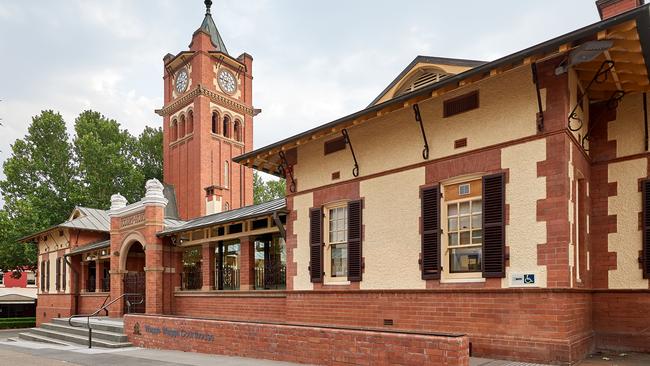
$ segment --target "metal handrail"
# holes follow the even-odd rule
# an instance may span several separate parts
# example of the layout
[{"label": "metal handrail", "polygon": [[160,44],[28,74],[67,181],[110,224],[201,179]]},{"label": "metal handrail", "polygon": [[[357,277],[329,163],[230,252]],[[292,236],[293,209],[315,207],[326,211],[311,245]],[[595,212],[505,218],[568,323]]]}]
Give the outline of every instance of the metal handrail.
[{"label": "metal handrail", "polygon": [[88,348],[92,348],[92,329],[90,325],[90,318],[95,316],[101,312],[102,310],[106,312],[106,316],[108,316],[108,307],[109,307],[116,302],[126,296],[138,296],[142,299],[138,302],[132,303],[127,299],[127,313],[131,312],[130,311],[131,305],[138,305],[144,303],[144,295],[139,293],[124,293],[117,298],[113,300],[106,304],[106,301],[110,298],[109,294],[105,299],[103,305],[97,310],[93,313],[89,315],[72,315],[68,321],[70,326],[75,327],[75,326],[72,322],[72,318],[80,318],[85,317],[87,318],[88,338]]}]

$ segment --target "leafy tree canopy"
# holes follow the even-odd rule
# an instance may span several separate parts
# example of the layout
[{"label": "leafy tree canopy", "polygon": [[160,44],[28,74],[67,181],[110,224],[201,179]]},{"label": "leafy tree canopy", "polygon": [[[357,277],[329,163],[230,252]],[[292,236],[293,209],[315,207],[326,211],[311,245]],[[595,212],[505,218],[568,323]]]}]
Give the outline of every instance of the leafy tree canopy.
[{"label": "leafy tree canopy", "polygon": [[284,197],[286,192],[285,179],[273,180],[264,180],[259,172],[254,172],[254,204],[257,204],[270,201],[276,199]]}]

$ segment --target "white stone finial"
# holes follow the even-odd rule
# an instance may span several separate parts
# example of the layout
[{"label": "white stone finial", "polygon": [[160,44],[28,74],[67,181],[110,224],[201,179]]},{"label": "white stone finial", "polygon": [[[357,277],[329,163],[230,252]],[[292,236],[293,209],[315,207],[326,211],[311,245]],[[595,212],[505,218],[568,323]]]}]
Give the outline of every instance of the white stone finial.
[{"label": "white stone finial", "polygon": [[111,205],[110,209],[111,211],[115,211],[120,209],[126,207],[127,203],[128,203],[125,197],[118,193],[111,196]]},{"label": "white stone finial", "polygon": [[145,186],[146,190],[144,199],[141,201],[145,204],[159,204],[163,206],[167,204],[167,200],[164,195],[164,186],[159,180],[155,179],[151,179],[146,182]]}]

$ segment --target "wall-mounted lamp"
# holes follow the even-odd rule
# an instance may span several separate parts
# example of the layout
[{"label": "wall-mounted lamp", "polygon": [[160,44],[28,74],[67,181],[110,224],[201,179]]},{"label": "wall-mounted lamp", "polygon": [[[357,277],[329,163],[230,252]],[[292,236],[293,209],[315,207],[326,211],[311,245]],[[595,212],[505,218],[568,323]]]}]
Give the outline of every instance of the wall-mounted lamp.
[{"label": "wall-mounted lamp", "polygon": [[570,52],[568,56],[555,70],[555,75],[560,75],[568,71],[569,67],[594,60],[604,52],[611,48],[614,42],[610,40],[598,40],[596,41],[590,41],[582,44]]}]

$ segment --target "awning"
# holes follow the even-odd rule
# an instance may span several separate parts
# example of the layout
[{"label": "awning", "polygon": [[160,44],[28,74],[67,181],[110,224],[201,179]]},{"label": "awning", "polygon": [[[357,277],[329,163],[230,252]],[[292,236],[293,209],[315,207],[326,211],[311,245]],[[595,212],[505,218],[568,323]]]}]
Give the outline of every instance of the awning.
[{"label": "awning", "polygon": [[70,252],[65,254],[65,256],[70,256],[79,254],[91,251],[110,247],[110,240],[105,240],[107,241],[103,241],[90,244],[72,249]]}]

